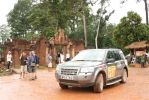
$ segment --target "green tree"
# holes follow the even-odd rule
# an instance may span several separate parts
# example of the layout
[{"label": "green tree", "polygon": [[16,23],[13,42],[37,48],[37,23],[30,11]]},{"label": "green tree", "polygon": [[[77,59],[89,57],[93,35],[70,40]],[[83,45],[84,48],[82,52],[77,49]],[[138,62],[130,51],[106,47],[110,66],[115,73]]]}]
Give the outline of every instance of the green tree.
[{"label": "green tree", "polygon": [[112,24],[108,24],[105,28],[104,26],[104,35],[102,39],[102,45],[101,43],[103,49],[104,48],[112,48],[116,47],[113,41],[112,36],[113,38],[113,33],[115,29],[116,26]]},{"label": "green tree", "polygon": [[8,41],[6,40],[10,38],[10,33],[11,31],[9,26],[8,28],[8,26],[4,24],[0,26],[0,41],[3,45],[5,41]]},{"label": "green tree", "polygon": [[73,17],[79,16],[78,11],[80,8],[81,0],[42,0],[42,2],[35,4],[33,6],[31,10],[31,12],[29,16],[28,17],[29,21],[30,19],[30,24],[34,27],[32,28],[38,31],[43,33],[41,34],[52,34],[48,32],[51,31],[52,33],[56,33],[59,29],[65,29],[67,27],[68,21],[72,20],[73,19],[75,18]]},{"label": "green tree", "polygon": [[85,46],[87,46],[87,32],[86,19],[86,15],[89,14],[89,7],[87,2],[85,1],[87,0],[43,0],[39,3],[34,4],[32,8],[29,16],[28,17],[30,24],[32,27],[34,31],[38,31],[43,36],[49,37],[56,33],[60,30],[64,30],[70,33],[74,33],[80,26],[80,24],[83,25],[83,29],[84,31],[82,34],[84,33],[84,36]]},{"label": "green tree", "polygon": [[57,29],[57,21],[54,16],[53,17],[50,11],[50,10],[47,5],[49,4],[42,3],[38,3],[38,4],[33,5],[31,9],[30,13],[27,17],[27,18],[29,22],[30,26],[32,26],[32,30],[33,32],[37,32],[42,36],[48,37],[53,36],[54,33],[56,33],[55,29],[56,31]]},{"label": "green tree", "polygon": [[[103,48],[113,47],[114,46],[113,43],[112,39],[114,28],[115,30],[115,25],[110,24],[106,24],[104,20],[105,16],[104,19],[103,17],[101,21],[100,32],[99,30],[100,34],[98,38],[98,47]],[[88,14],[90,15],[86,15],[87,30],[88,34],[87,33],[88,44],[88,48],[95,48],[95,41],[97,25],[96,15],[94,15]],[[83,25],[81,24],[79,24],[78,28],[70,34],[69,35],[71,39],[76,39],[83,40],[84,36],[82,33],[83,33]]]},{"label": "green tree", "polygon": [[122,49],[127,45],[131,43],[137,41],[146,40],[149,38],[147,37],[149,30],[149,26],[146,25],[141,23],[141,18],[137,13],[130,11],[132,12],[128,12],[126,17],[123,17],[120,22],[117,26],[115,30],[113,35],[113,39],[115,43],[117,46],[118,47],[122,48]]},{"label": "green tree", "polygon": [[106,23],[109,19],[110,17],[114,12],[114,10],[109,13],[108,14],[107,8],[109,4],[109,0],[102,0],[99,2],[100,6],[97,11],[96,17],[95,21],[96,20],[95,24],[97,25],[96,28],[97,26],[96,30],[95,43],[96,48],[101,47],[102,47],[102,41],[104,34],[102,34],[104,29],[105,26],[106,28]]},{"label": "green tree", "polygon": [[31,0],[18,0],[17,5],[16,3],[12,11],[10,11],[7,18],[8,24],[11,28],[12,31],[11,34],[13,38],[20,37],[25,37],[25,34],[29,32],[31,28],[27,19],[27,17],[29,13],[31,6],[32,5]]}]

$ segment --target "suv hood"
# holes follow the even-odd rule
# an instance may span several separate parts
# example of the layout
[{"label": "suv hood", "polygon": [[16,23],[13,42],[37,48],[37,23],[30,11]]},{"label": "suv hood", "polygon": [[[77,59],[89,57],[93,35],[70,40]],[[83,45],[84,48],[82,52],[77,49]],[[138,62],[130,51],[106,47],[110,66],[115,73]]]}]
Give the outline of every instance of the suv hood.
[{"label": "suv hood", "polygon": [[102,64],[102,62],[88,61],[70,61],[68,62],[64,62],[66,63],[59,64],[59,66],[64,67],[81,67],[79,66],[83,67],[90,66],[95,66],[101,64]]}]

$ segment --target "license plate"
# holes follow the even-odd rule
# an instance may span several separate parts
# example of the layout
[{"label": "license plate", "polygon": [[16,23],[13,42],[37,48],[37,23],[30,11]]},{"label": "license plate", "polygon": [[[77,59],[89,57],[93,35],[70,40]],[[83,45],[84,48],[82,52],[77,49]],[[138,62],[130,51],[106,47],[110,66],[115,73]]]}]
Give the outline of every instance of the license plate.
[{"label": "license plate", "polygon": [[61,79],[72,80],[73,80],[73,76],[69,76],[63,75],[62,74]]}]

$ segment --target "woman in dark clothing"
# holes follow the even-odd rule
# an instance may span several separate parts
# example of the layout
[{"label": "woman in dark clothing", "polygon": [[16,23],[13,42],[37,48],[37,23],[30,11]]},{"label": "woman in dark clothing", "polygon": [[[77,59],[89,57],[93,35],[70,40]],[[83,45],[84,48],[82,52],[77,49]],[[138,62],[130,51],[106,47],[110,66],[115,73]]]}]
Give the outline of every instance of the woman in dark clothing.
[{"label": "woman in dark clothing", "polygon": [[57,55],[57,62],[58,64],[62,61],[59,60],[61,60],[60,56],[60,52],[58,52]]},{"label": "woman in dark clothing", "polygon": [[25,74],[27,74],[27,62],[26,64],[27,60],[27,57],[25,52],[22,52],[21,56],[20,56],[21,70],[20,78],[23,78],[21,79],[25,78]]}]

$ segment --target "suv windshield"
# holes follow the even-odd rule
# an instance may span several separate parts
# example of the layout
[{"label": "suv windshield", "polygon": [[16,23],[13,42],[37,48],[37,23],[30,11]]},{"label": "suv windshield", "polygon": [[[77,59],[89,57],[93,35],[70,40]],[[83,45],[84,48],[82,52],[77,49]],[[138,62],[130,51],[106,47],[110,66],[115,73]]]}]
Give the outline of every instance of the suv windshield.
[{"label": "suv windshield", "polygon": [[86,50],[79,52],[80,53],[76,55],[72,60],[73,61],[102,61],[104,59],[105,51],[106,50],[102,50],[96,49],[98,50]]}]

